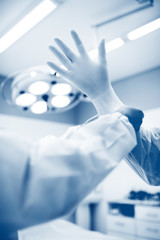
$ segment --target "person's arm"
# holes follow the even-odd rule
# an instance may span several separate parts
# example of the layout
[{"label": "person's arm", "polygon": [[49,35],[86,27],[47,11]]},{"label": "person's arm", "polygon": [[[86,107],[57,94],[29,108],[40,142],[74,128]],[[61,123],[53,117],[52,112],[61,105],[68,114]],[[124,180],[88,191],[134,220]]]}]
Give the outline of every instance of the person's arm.
[{"label": "person's arm", "polygon": [[[56,48],[51,46],[50,49],[58,58],[62,64],[64,64],[67,70],[62,69],[58,66],[51,62],[48,63],[48,65],[67,79],[81,91],[85,93],[90,99],[94,105],[98,113],[98,115],[102,115],[106,113],[111,113],[116,111],[120,109],[125,112],[126,111],[126,107],[119,98],[114,91],[109,80],[108,75],[106,59],[105,46],[104,40],[102,40],[99,46],[98,51],[98,58],[97,62],[91,60],[88,55],[85,49],[83,44],[75,31],[72,31],[71,34],[79,52],[79,56],[73,53],[61,40],[57,39],[55,40],[59,48],[62,50],[63,54]],[[138,144],[137,146],[126,159],[126,161],[135,171],[143,180],[150,184],[155,185],[160,185],[160,171],[158,171],[160,163],[160,158],[159,137],[157,140],[157,135],[159,136],[159,130],[153,130],[154,134],[150,131],[140,129],[140,131],[137,131],[137,138]],[[132,114],[131,121],[137,121]],[[154,148],[155,153],[152,152]]]},{"label": "person's arm", "polygon": [[160,129],[158,128],[153,128],[148,130],[142,127],[141,127],[139,133],[138,131],[136,135],[137,141],[137,145],[125,158],[126,161],[132,168],[145,182],[154,186],[160,186]]},{"label": "person's arm", "polygon": [[148,130],[142,127],[140,127],[142,122],[143,116],[144,116],[142,111],[138,109],[125,107],[124,106],[117,110],[123,114],[123,115],[127,116],[130,122],[133,126],[135,130],[136,133],[137,145],[125,158],[125,160],[140,177],[147,183],[155,186],[159,186],[160,184],[160,133],[160,129],[158,128],[152,128],[148,129]]},{"label": "person's arm", "polygon": [[51,136],[43,139],[34,144],[29,143],[9,134],[0,132],[0,160],[1,164],[0,173],[0,182],[1,186],[0,191],[0,206],[1,210],[0,219],[0,223],[1,235],[35,224],[57,218],[67,214],[76,207],[79,202],[97,186],[118,164],[123,157],[135,146],[136,142],[135,133],[133,128],[126,117],[119,113],[105,115],[94,121],[80,128],[69,136],[57,138]]}]

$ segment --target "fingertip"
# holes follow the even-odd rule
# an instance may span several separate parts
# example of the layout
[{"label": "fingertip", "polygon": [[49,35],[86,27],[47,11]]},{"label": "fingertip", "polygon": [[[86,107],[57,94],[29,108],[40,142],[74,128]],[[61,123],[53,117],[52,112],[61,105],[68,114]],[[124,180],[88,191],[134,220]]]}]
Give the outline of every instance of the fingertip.
[{"label": "fingertip", "polygon": [[73,36],[77,36],[78,35],[76,31],[75,30],[71,30],[71,35]]},{"label": "fingertip", "polygon": [[99,44],[99,49],[100,49],[104,51],[105,49],[105,39],[102,39]]},{"label": "fingertip", "polygon": [[75,33],[75,30],[73,28],[70,32],[72,33],[70,34]]},{"label": "fingertip", "polygon": [[50,49],[51,51],[53,47],[51,45],[47,47]]},{"label": "fingertip", "polygon": [[57,53],[57,48],[53,46],[49,46],[50,51],[54,54]]},{"label": "fingertip", "polygon": [[58,38],[54,38],[54,40],[56,43],[61,41],[60,40],[59,38]]},{"label": "fingertip", "polygon": [[101,41],[102,46],[105,48],[106,39],[105,41],[104,37]]},{"label": "fingertip", "polygon": [[51,68],[52,64],[51,62],[50,62],[46,62],[48,66],[50,66]]}]

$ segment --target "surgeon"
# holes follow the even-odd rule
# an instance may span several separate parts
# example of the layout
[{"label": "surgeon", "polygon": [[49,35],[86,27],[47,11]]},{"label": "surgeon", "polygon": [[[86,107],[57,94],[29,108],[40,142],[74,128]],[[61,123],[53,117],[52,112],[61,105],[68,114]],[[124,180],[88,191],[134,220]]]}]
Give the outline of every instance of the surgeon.
[{"label": "surgeon", "polygon": [[[53,53],[60,61],[66,68],[66,70],[61,68],[52,62],[48,62],[48,65],[53,69],[58,72],[67,79],[75,86],[81,91],[87,95],[94,105],[96,109],[99,116],[108,113],[112,113],[119,109],[123,113],[129,110],[118,97],[114,91],[109,80],[108,75],[106,58],[105,47],[105,41],[103,40],[100,42],[98,50],[98,58],[97,62],[91,60],[88,55],[84,46],[78,35],[75,31],[71,31],[72,37],[78,50],[79,55],[76,54],[67,47],[60,39],[56,38],[55,41],[58,47],[50,46],[50,49]],[[155,128],[148,130],[141,127],[140,131],[136,131],[137,145],[125,158],[126,161],[139,176],[147,183],[155,186],[160,185],[160,129]]]},{"label": "surgeon", "polygon": [[[17,230],[64,216],[74,209],[82,199],[90,193],[119,163],[136,145],[136,135],[140,128],[142,122],[143,114],[140,110],[124,107],[113,91],[108,80],[106,81],[107,73],[105,64],[104,43],[102,42],[99,48],[99,58],[100,64],[95,63],[90,61],[85,52],[83,45],[79,44],[79,38],[74,31],[73,35],[78,48],[83,55],[73,60],[71,56],[66,57],[61,55],[63,63],[68,61],[74,65],[70,71],[72,76],[71,81],[76,80],[75,85],[85,92],[92,100],[97,107],[99,115],[98,119],[87,123],[77,128],[69,130],[64,136],[57,138],[53,136],[48,136],[34,143],[5,130],[0,129],[0,240],[12,240],[17,238]],[[80,73],[88,62],[91,72],[94,64],[95,73],[103,74],[103,78],[100,83],[108,86],[104,89],[109,95],[103,100],[104,92],[99,89],[97,79],[93,81],[88,70],[86,72],[88,79],[85,74],[82,79],[77,80],[74,71]],[[66,46],[62,44],[64,50],[70,52]]]}]

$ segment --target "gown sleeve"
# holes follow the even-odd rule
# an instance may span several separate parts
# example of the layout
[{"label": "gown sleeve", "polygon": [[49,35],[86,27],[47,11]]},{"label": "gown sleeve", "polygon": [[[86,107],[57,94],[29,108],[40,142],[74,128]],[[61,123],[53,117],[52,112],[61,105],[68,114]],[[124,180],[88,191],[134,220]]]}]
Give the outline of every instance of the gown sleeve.
[{"label": "gown sleeve", "polygon": [[146,129],[142,127],[141,127],[140,131],[136,133],[137,141],[137,146],[129,153],[125,159],[126,161],[139,176],[147,183],[155,186],[159,186],[160,184],[160,129],[158,128]]},{"label": "gown sleeve", "polygon": [[63,137],[57,138],[52,136],[48,136],[35,143],[30,143],[9,134],[0,132],[0,139],[1,143],[0,148],[1,163],[0,174],[0,206],[1,210],[0,219],[0,229],[5,232],[9,233],[9,230],[13,231],[36,224],[60,217],[67,214],[76,207],[79,202],[83,199],[101,182],[136,145],[136,137],[134,129],[126,117],[119,113],[105,115],[94,121],[71,131]]}]

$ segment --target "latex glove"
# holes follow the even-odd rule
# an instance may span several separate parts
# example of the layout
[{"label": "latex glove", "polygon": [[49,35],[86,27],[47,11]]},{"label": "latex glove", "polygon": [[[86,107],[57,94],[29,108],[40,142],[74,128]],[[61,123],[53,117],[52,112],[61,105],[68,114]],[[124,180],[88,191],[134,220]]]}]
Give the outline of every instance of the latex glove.
[{"label": "latex glove", "polygon": [[70,81],[73,85],[88,96],[94,105],[99,115],[113,112],[123,104],[116,95],[112,87],[108,78],[108,74],[106,61],[105,44],[104,40],[101,41],[98,48],[98,61],[96,62],[91,60],[88,55],[81,40],[76,32],[72,30],[71,33],[73,39],[79,52],[79,56],[72,52],[60,39],[56,38],[55,41],[58,46],[61,50],[59,52],[58,48],[51,46],[49,47],[53,54],[60,60],[61,64],[65,66],[66,70],[65,70],[52,62],[48,62],[48,65],[53,69],[58,72],[64,77]]},{"label": "latex glove", "polygon": [[144,113],[139,109],[126,106],[124,106],[120,108],[116,111],[122,113],[124,115],[128,118],[129,122],[131,123],[134,128],[135,132],[138,132],[142,123],[144,117]]}]

